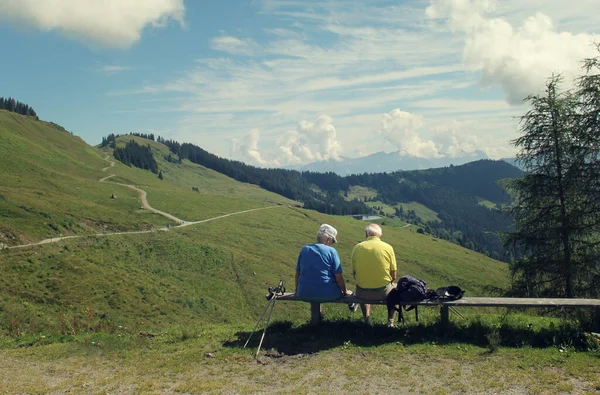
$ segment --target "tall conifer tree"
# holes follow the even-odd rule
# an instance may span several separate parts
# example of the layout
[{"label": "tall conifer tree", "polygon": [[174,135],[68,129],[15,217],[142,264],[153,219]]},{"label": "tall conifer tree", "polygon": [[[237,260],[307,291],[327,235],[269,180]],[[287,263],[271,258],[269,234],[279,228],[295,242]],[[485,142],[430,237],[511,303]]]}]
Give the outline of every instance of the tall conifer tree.
[{"label": "tall conifer tree", "polygon": [[527,97],[531,108],[521,119],[522,136],[513,142],[519,150],[517,158],[525,169],[525,177],[508,182],[508,189],[513,191],[515,202],[510,210],[515,219],[515,230],[506,236],[506,244],[514,253],[515,259],[511,265],[514,292],[521,295],[537,296],[597,297],[600,271],[599,257],[600,203],[600,141],[598,93],[598,77],[590,71],[598,66],[597,58],[586,61],[586,73],[579,81],[579,89],[574,93],[560,91],[561,77],[553,76],[547,84],[545,95]]}]

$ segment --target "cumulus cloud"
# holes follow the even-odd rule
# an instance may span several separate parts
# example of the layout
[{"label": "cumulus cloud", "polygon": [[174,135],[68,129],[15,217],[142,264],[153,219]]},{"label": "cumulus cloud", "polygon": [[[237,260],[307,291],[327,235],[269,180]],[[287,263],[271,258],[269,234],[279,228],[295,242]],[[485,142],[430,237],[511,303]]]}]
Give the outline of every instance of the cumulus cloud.
[{"label": "cumulus cloud", "polygon": [[430,159],[437,158],[458,158],[472,155],[481,150],[491,158],[498,158],[511,156],[515,153],[507,147],[503,138],[497,138],[490,135],[480,133],[477,123],[452,120],[438,122],[426,119],[422,115],[410,113],[399,109],[394,110],[381,116],[381,124],[378,133],[383,139],[387,151],[396,149],[401,156],[411,156]]},{"label": "cumulus cloud", "polygon": [[452,121],[451,122],[437,126],[433,128],[435,142],[439,153],[444,156],[453,158],[460,157],[473,153],[480,147],[481,143],[473,127],[472,123]]},{"label": "cumulus cloud", "polygon": [[320,115],[314,124],[313,122],[304,121],[300,122],[297,128],[297,133],[309,144],[313,146],[314,153],[317,160],[328,160],[330,159],[339,160],[339,154],[341,147],[340,143],[338,142],[336,129],[332,123],[332,117],[325,115]]},{"label": "cumulus cloud", "polygon": [[274,166],[309,163],[314,161],[327,160],[331,159],[336,160],[340,159],[341,146],[338,140],[336,128],[332,123],[332,118],[326,115],[322,115],[314,122],[302,120],[295,130],[286,131],[273,139],[273,147],[269,149],[259,149],[260,133],[256,128],[247,134],[242,141],[233,138],[232,156],[242,157],[250,163],[262,166]]},{"label": "cumulus cloud", "polygon": [[583,58],[594,56],[595,52],[592,43],[600,39],[600,35],[578,34],[557,31],[551,18],[545,14],[538,13],[527,18],[520,26],[516,27],[503,18],[492,18],[487,14],[494,11],[496,4],[495,0],[432,0],[431,4],[425,11],[429,18],[439,20],[452,30],[465,34],[463,58],[465,66],[468,70],[481,72],[483,85],[500,85],[504,92],[507,100],[512,104],[520,103],[527,95],[540,92],[552,73],[561,73],[565,78],[565,82],[569,83],[581,73],[580,63]]},{"label": "cumulus cloud", "polygon": [[308,141],[296,131],[288,131],[276,139],[277,153],[282,159],[283,163],[289,164],[308,163],[316,160],[316,158],[309,146]]},{"label": "cumulus cloud", "polygon": [[260,138],[260,131],[257,129],[253,129],[243,137],[242,141],[235,139],[232,140],[233,144],[233,153],[241,155],[243,159],[251,164],[267,167],[276,167],[281,164],[276,160],[272,160],[270,161],[263,158],[258,145]]},{"label": "cumulus cloud", "polygon": [[423,158],[437,158],[442,156],[435,144],[432,140],[425,140],[420,137],[424,124],[422,116],[403,111],[399,109],[395,109],[390,112],[382,116],[379,133],[385,141],[397,149],[402,156],[413,156]]},{"label": "cumulus cloud", "polygon": [[[436,122],[421,115],[395,109],[381,116],[379,130],[370,139],[376,141],[378,136],[383,143],[386,151],[398,151],[399,155],[431,159],[438,158],[456,158],[472,155],[481,150],[492,158],[510,157],[515,153],[506,148],[503,139],[480,134],[476,123],[455,121]],[[230,155],[250,164],[265,167],[278,167],[290,165],[298,165],[325,160],[341,160],[340,154],[342,146],[338,139],[336,128],[332,123],[332,118],[323,114],[315,122],[303,121],[299,122],[295,130],[290,130],[263,140],[265,144],[261,146],[261,132],[257,129],[250,130],[241,140],[233,138]],[[361,151],[361,147],[354,147],[354,155],[360,157],[370,153]]]},{"label": "cumulus cloud", "polygon": [[44,31],[56,30],[68,36],[90,42],[112,47],[128,47],[139,40],[143,29],[149,25],[155,27],[164,26],[170,19],[182,23],[185,10],[183,0],[43,0],[0,0],[0,19],[16,23],[25,23]]}]

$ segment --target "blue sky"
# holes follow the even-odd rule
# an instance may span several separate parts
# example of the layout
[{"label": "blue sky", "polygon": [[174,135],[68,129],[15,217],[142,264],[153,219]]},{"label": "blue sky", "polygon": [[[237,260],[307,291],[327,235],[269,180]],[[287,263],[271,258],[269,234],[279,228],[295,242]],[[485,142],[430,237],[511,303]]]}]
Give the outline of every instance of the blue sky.
[{"label": "blue sky", "polygon": [[466,0],[364,1],[256,0],[252,1],[116,0],[0,0],[0,96],[11,96],[32,106],[44,120],[55,121],[94,146],[107,134],[152,133],[181,142],[191,142],[221,156],[263,166],[279,166],[365,155],[381,151],[424,157],[463,156],[480,149],[494,159],[514,154],[509,141],[519,135],[515,117],[524,114],[523,97],[540,92],[551,72],[563,72],[567,86],[580,73],[579,63],[583,58],[597,55],[591,43],[600,41],[600,17],[596,0],[572,0],[566,9],[563,0]]}]

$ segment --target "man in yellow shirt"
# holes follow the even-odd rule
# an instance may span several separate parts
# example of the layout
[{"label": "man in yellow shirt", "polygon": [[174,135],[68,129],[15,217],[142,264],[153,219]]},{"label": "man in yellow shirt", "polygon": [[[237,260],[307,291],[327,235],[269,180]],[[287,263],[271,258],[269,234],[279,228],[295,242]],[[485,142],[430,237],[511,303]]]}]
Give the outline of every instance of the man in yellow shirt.
[{"label": "man in yellow shirt", "polygon": [[[365,228],[366,240],[354,246],[352,253],[352,268],[357,285],[356,295],[359,299],[366,300],[385,300],[387,295],[395,286],[393,283],[396,277],[397,267],[393,247],[381,240],[382,234],[382,230],[380,226],[376,224],[370,224]],[[361,304],[361,309],[366,323],[371,325],[371,317],[370,319],[371,308],[371,304]],[[388,310],[388,326],[393,327],[395,310]]]}]

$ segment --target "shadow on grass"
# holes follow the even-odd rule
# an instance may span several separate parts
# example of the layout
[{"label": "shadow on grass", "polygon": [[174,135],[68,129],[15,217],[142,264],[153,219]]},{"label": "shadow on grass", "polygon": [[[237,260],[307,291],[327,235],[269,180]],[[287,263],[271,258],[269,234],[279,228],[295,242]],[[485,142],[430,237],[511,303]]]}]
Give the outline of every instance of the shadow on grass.
[{"label": "shadow on grass", "polygon": [[[397,328],[388,328],[383,325],[368,326],[361,322],[342,320],[327,320],[316,326],[307,324],[295,327],[292,322],[284,321],[272,323],[267,330],[262,349],[275,349],[278,353],[288,355],[308,354],[343,346],[350,343],[362,347],[372,347],[392,343],[400,343],[405,345],[433,343],[438,344],[447,344],[458,343],[486,347],[493,352],[499,347],[522,347],[527,346],[537,348],[555,347],[573,349],[581,351],[600,350],[599,344],[594,344],[589,334],[578,328],[576,324],[567,322],[546,328],[518,327],[507,325],[492,325],[476,320],[460,324],[451,323],[443,328],[438,322],[426,324],[412,323],[401,325]],[[236,332],[236,340],[223,343],[224,347],[237,348],[241,349],[250,336],[251,331]],[[248,343],[248,348],[257,348],[263,332],[263,327],[259,327]]]}]

